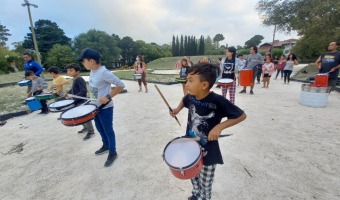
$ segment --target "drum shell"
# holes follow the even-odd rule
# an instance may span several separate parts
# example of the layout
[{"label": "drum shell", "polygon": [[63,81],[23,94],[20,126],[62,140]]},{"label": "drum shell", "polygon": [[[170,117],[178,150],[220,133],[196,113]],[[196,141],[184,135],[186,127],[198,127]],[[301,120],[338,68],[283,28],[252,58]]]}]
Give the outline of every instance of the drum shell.
[{"label": "drum shell", "polygon": [[239,80],[240,86],[251,86],[253,83],[253,69],[242,69],[241,71],[240,69],[240,73]]},{"label": "drum shell", "polygon": [[313,85],[317,86],[318,87],[327,87],[328,85],[328,81],[329,75],[327,74],[318,74],[315,76],[315,80]]},{"label": "drum shell", "polygon": [[[99,111],[96,109],[93,111],[85,115],[76,117],[74,118],[63,118],[63,114],[69,111],[75,108],[72,108],[71,109],[63,111],[60,115],[61,122],[66,126],[77,126],[87,122],[93,120],[96,115],[97,115]],[[78,107],[74,107],[76,108]]]},{"label": "drum shell", "polygon": [[138,80],[141,79],[142,79],[142,74],[134,74],[134,79]]},{"label": "drum shell", "polygon": [[30,111],[34,111],[39,110],[43,107],[42,106],[40,102],[40,101],[33,97],[34,98],[28,98],[25,100],[30,110]]},{"label": "drum shell", "polygon": [[35,98],[39,100],[47,100],[54,99],[56,97],[55,94],[39,94],[41,95],[36,95]]},{"label": "drum shell", "polygon": [[217,85],[224,87],[232,86],[233,85],[233,80],[231,79],[229,80],[232,80],[232,82],[226,83],[220,82],[225,79],[220,79],[217,81]]},{"label": "drum shell", "polygon": [[175,78],[176,82],[181,83],[186,83],[187,81],[187,79],[185,78]]},{"label": "drum shell", "polygon": [[[163,154],[163,158],[166,163],[170,169],[171,172],[176,178],[181,179],[191,179],[195,177],[199,174],[203,167],[203,154],[201,150],[200,149],[200,153],[194,162],[188,166],[181,168],[173,166],[172,166],[166,161],[165,154],[167,147],[175,140],[179,139],[181,138],[176,138],[174,139],[168,143],[164,149]],[[198,142],[197,144],[199,145]]]}]

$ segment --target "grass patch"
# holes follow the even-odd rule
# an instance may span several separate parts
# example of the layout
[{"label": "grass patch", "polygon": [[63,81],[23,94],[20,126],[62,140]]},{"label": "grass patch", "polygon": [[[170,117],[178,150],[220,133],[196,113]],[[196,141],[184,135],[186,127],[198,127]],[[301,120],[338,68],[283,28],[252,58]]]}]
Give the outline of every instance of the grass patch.
[{"label": "grass patch", "polygon": [[[317,74],[319,70],[316,68],[315,63],[311,63],[309,64],[305,67],[295,74],[293,78],[300,81],[305,81],[310,77],[316,76],[314,75]],[[302,73],[303,71],[307,71],[307,73]]]}]

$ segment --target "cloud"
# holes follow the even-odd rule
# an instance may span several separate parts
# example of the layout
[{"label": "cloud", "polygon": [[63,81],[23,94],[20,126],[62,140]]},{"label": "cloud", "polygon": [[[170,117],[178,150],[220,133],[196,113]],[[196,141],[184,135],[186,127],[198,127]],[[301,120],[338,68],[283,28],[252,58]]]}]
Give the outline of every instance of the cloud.
[{"label": "cloud", "polygon": [[[218,33],[223,34],[226,39],[220,44],[238,45],[242,45],[253,36],[257,34],[263,35],[265,38],[263,42],[272,40],[272,28],[263,27],[255,10],[256,1],[242,0],[235,1],[231,0],[201,0],[197,1],[191,0],[174,0],[170,1],[164,0],[117,0],[113,1],[109,0],[61,0],[57,1],[35,0],[30,0],[31,3],[37,4],[40,8],[31,8],[33,21],[40,19],[47,19],[57,23],[69,38],[73,38],[79,34],[86,32],[90,29],[95,29],[104,31],[110,34],[115,34],[121,37],[129,36],[136,40],[143,40],[147,42],[155,42],[159,44],[171,43],[172,35],[192,35],[198,37],[201,35],[213,37]],[[8,44],[17,41],[22,41],[24,37],[29,31],[29,23],[27,9],[21,6],[22,2],[10,0],[2,0],[2,5],[0,8],[0,15],[1,23],[7,27],[12,35],[9,40]],[[277,33],[278,39],[282,39],[287,36],[281,33]]]}]

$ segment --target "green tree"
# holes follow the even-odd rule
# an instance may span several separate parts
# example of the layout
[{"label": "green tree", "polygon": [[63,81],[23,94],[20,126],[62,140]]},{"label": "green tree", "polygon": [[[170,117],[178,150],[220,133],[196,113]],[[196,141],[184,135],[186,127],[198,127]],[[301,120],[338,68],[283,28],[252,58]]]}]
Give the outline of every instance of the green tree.
[{"label": "green tree", "polygon": [[121,54],[122,56],[128,64],[128,65],[132,65],[132,64],[135,60],[136,55],[139,54],[138,49],[136,45],[136,44],[131,37],[127,36],[125,36],[119,41],[118,46],[122,51]]},{"label": "green tree", "polygon": [[[10,62],[15,61],[21,60],[20,59],[21,55],[15,52],[8,50],[8,48],[1,46],[0,47],[0,74],[8,73],[13,70],[10,66]],[[22,64],[21,62],[20,64]]]},{"label": "green tree", "polygon": [[97,50],[101,53],[102,57],[101,61],[103,65],[105,65],[110,68],[111,67],[113,62],[114,62],[118,59],[121,52],[121,49],[117,46],[117,42],[113,37],[106,33],[106,32],[93,29],[91,29],[86,33],[82,33],[75,37],[74,42],[74,46],[75,52],[78,56],[84,48],[92,48]]},{"label": "green tree", "polygon": [[172,40],[172,44],[171,49],[172,47],[172,52],[173,56],[177,56],[176,53],[176,42],[175,37],[173,34]]},{"label": "green tree", "polygon": [[46,59],[45,66],[49,67],[50,66],[55,66],[59,68],[64,67],[69,64],[75,62],[75,56],[70,46],[66,45],[55,44],[50,50],[47,55]]},{"label": "green tree", "polygon": [[204,37],[205,36],[201,35],[199,43],[198,54],[199,55],[205,55],[205,46]]},{"label": "green tree", "polygon": [[138,48],[139,54],[143,55],[146,62],[149,62],[156,59],[163,57],[165,57],[165,55],[160,46],[154,43],[147,43],[142,40],[138,40],[137,42],[136,40],[136,44]]},{"label": "green tree", "polygon": [[283,49],[274,48],[272,51],[272,58],[275,58],[273,57],[278,56],[280,59],[280,57],[283,53]]},{"label": "green tree", "polygon": [[[51,22],[50,20],[41,20],[43,19],[36,21],[34,26],[34,30],[36,34],[36,39],[38,44],[39,52],[40,52],[42,56],[42,60],[43,64],[48,51],[56,44],[66,45],[70,45],[70,43],[71,39],[66,36],[64,32],[55,22]],[[29,32],[25,38],[23,43],[23,47],[27,49],[34,49],[34,46],[31,32]]]},{"label": "green tree", "polygon": [[214,38],[213,37],[213,41],[216,45],[216,49],[220,48],[219,47],[219,42],[224,40],[225,39],[223,35],[221,34],[216,34]]},{"label": "green tree", "polygon": [[2,25],[0,21],[0,46],[6,46],[6,41],[8,41],[8,37],[12,35],[9,32],[8,34],[9,31],[10,30],[5,27],[7,26]]},{"label": "green tree", "polygon": [[243,47],[239,45],[237,45],[236,48],[237,50],[241,50]]},{"label": "green tree", "polygon": [[249,48],[253,46],[258,46],[264,38],[262,35],[256,35],[252,37],[252,38],[245,42],[246,49],[247,48]]},{"label": "green tree", "polygon": [[325,51],[324,47],[328,45],[332,41],[340,41],[340,24],[339,20],[340,16],[340,1],[336,0],[319,1],[315,0],[260,0],[257,5],[257,10],[260,16],[263,20],[262,23],[266,26],[276,25],[281,30],[290,31],[295,30],[301,37],[292,51],[301,57],[311,58],[319,56],[321,52]]},{"label": "green tree", "polygon": [[205,50],[208,51],[213,50],[214,49],[213,42],[210,36],[209,37],[209,34],[205,40]]},{"label": "green tree", "polygon": [[250,54],[250,50],[248,49],[241,49],[239,52],[239,54],[245,55],[249,55]]}]

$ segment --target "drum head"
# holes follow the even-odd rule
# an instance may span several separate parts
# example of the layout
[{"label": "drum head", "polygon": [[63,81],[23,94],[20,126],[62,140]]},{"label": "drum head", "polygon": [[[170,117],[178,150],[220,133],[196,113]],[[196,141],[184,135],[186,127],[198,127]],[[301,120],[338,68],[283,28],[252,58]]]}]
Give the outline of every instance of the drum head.
[{"label": "drum head", "polygon": [[32,80],[24,80],[17,82],[20,84],[24,84],[30,82]]},{"label": "drum head", "polygon": [[76,107],[66,111],[65,112],[61,114],[61,118],[64,119],[72,119],[84,116],[91,113],[96,110],[97,106],[93,105],[82,105],[77,107]]},{"label": "drum head", "polygon": [[190,166],[195,163],[195,162],[200,155],[201,151],[199,146],[198,143],[188,138],[179,138],[170,142],[166,148],[164,152],[164,158],[165,160],[170,166],[178,168],[185,168]]},{"label": "drum head", "polygon": [[30,97],[25,99],[27,100],[25,101],[30,101],[36,98],[34,97]]},{"label": "drum head", "polygon": [[57,108],[69,105],[74,103],[74,100],[60,100],[62,101],[58,101],[50,104],[49,107],[52,108]]},{"label": "drum head", "polygon": [[233,81],[233,79],[223,78],[224,79],[219,79],[218,82],[221,83],[232,83]]}]

